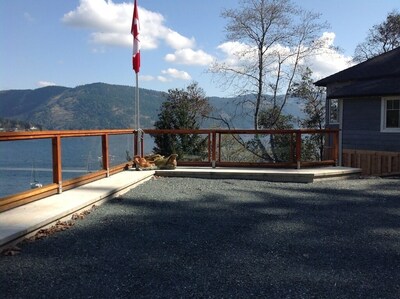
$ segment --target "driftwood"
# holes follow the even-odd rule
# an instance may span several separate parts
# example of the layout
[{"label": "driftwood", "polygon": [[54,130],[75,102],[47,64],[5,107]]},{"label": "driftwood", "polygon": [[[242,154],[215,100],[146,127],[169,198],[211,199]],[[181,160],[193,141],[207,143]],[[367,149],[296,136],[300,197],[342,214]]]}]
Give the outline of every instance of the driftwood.
[{"label": "driftwood", "polygon": [[146,157],[135,156],[134,159],[134,163],[137,170],[142,170],[163,169],[175,169],[177,165],[177,161],[176,159],[178,155],[176,154],[171,154],[170,156],[166,157],[163,156],[158,154],[153,154],[155,155],[144,156]]}]

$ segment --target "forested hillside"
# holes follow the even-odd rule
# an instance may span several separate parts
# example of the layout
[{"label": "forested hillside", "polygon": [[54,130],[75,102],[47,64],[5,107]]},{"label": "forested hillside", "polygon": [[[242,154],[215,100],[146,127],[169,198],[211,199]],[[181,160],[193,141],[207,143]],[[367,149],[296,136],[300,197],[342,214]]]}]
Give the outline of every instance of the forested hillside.
[{"label": "forested hillside", "polygon": [[[86,129],[108,129],[135,128],[134,118],[134,98],[135,88],[129,86],[113,85],[102,83],[93,83],[72,88],[56,86],[45,87],[32,90],[10,90],[0,91],[0,118],[7,120],[15,120],[27,123],[46,130]],[[230,121],[231,128],[252,128],[252,120],[251,115],[242,115],[234,98],[207,97],[213,109],[212,115],[216,118],[220,116]],[[161,105],[166,99],[166,93],[154,90],[140,89],[140,120],[141,128],[153,128],[159,114]],[[297,116],[301,115],[299,105],[293,100],[287,103],[284,113]],[[203,122],[203,128],[227,127],[225,123],[212,120]]]},{"label": "forested hillside", "polygon": [[[51,86],[32,90],[14,90],[0,91],[0,118],[13,119],[41,125],[43,128],[52,130],[69,129],[99,129],[134,128],[134,87],[105,84],[103,83],[94,83],[73,88]],[[152,127],[158,113],[158,108],[164,100],[164,93],[156,91],[140,89],[141,115],[141,123],[142,127]]]}]

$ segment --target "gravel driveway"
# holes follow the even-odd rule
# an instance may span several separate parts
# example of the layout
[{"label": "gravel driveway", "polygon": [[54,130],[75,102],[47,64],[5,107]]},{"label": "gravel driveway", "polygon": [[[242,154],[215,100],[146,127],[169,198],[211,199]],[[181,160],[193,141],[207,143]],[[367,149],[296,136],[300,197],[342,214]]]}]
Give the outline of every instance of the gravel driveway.
[{"label": "gravel driveway", "polygon": [[367,179],[317,182],[312,184],[275,183],[255,181],[176,178],[154,178],[118,198],[114,199],[95,209],[69,229],[30,243],[21,244],[21,253],[14,256],[0,256],[0,298],[400,298],[400,179]]}]

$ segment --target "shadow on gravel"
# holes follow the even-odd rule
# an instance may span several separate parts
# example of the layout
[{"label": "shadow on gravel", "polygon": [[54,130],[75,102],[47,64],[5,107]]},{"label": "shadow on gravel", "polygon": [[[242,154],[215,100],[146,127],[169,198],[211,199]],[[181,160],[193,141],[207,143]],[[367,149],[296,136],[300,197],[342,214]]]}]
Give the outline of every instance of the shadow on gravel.
[{"label": "shadow on gravel", "polygon": [[126,194],[105,204],[67,231],[52,236],[44,240],[24,245],[21,255],[0,258],[1,285],[6,298],[28,297],[77,298],[175,298],[180,297],[245,298],[397,298],[400,294],[400,204],[398,180],[372,181],[368,180],[324,182],[307,185],[231,180],[211,180],[172,178],[149,181]]}]

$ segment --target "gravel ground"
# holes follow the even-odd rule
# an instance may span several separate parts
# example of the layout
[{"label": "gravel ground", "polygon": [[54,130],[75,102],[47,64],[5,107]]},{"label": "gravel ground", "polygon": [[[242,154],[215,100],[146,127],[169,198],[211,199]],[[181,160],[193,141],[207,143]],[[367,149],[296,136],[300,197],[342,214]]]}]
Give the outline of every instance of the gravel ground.
[{"label": "gravel ground", "polygon": [[0,256],[0,298],[400,298],[400,179],[366,179],[316,182],[312,184],[275,183],[254,181],[177,178],[155,178],[95,209],[69,229],[32,242],[19,245],[21,252],[14,256]]}]

